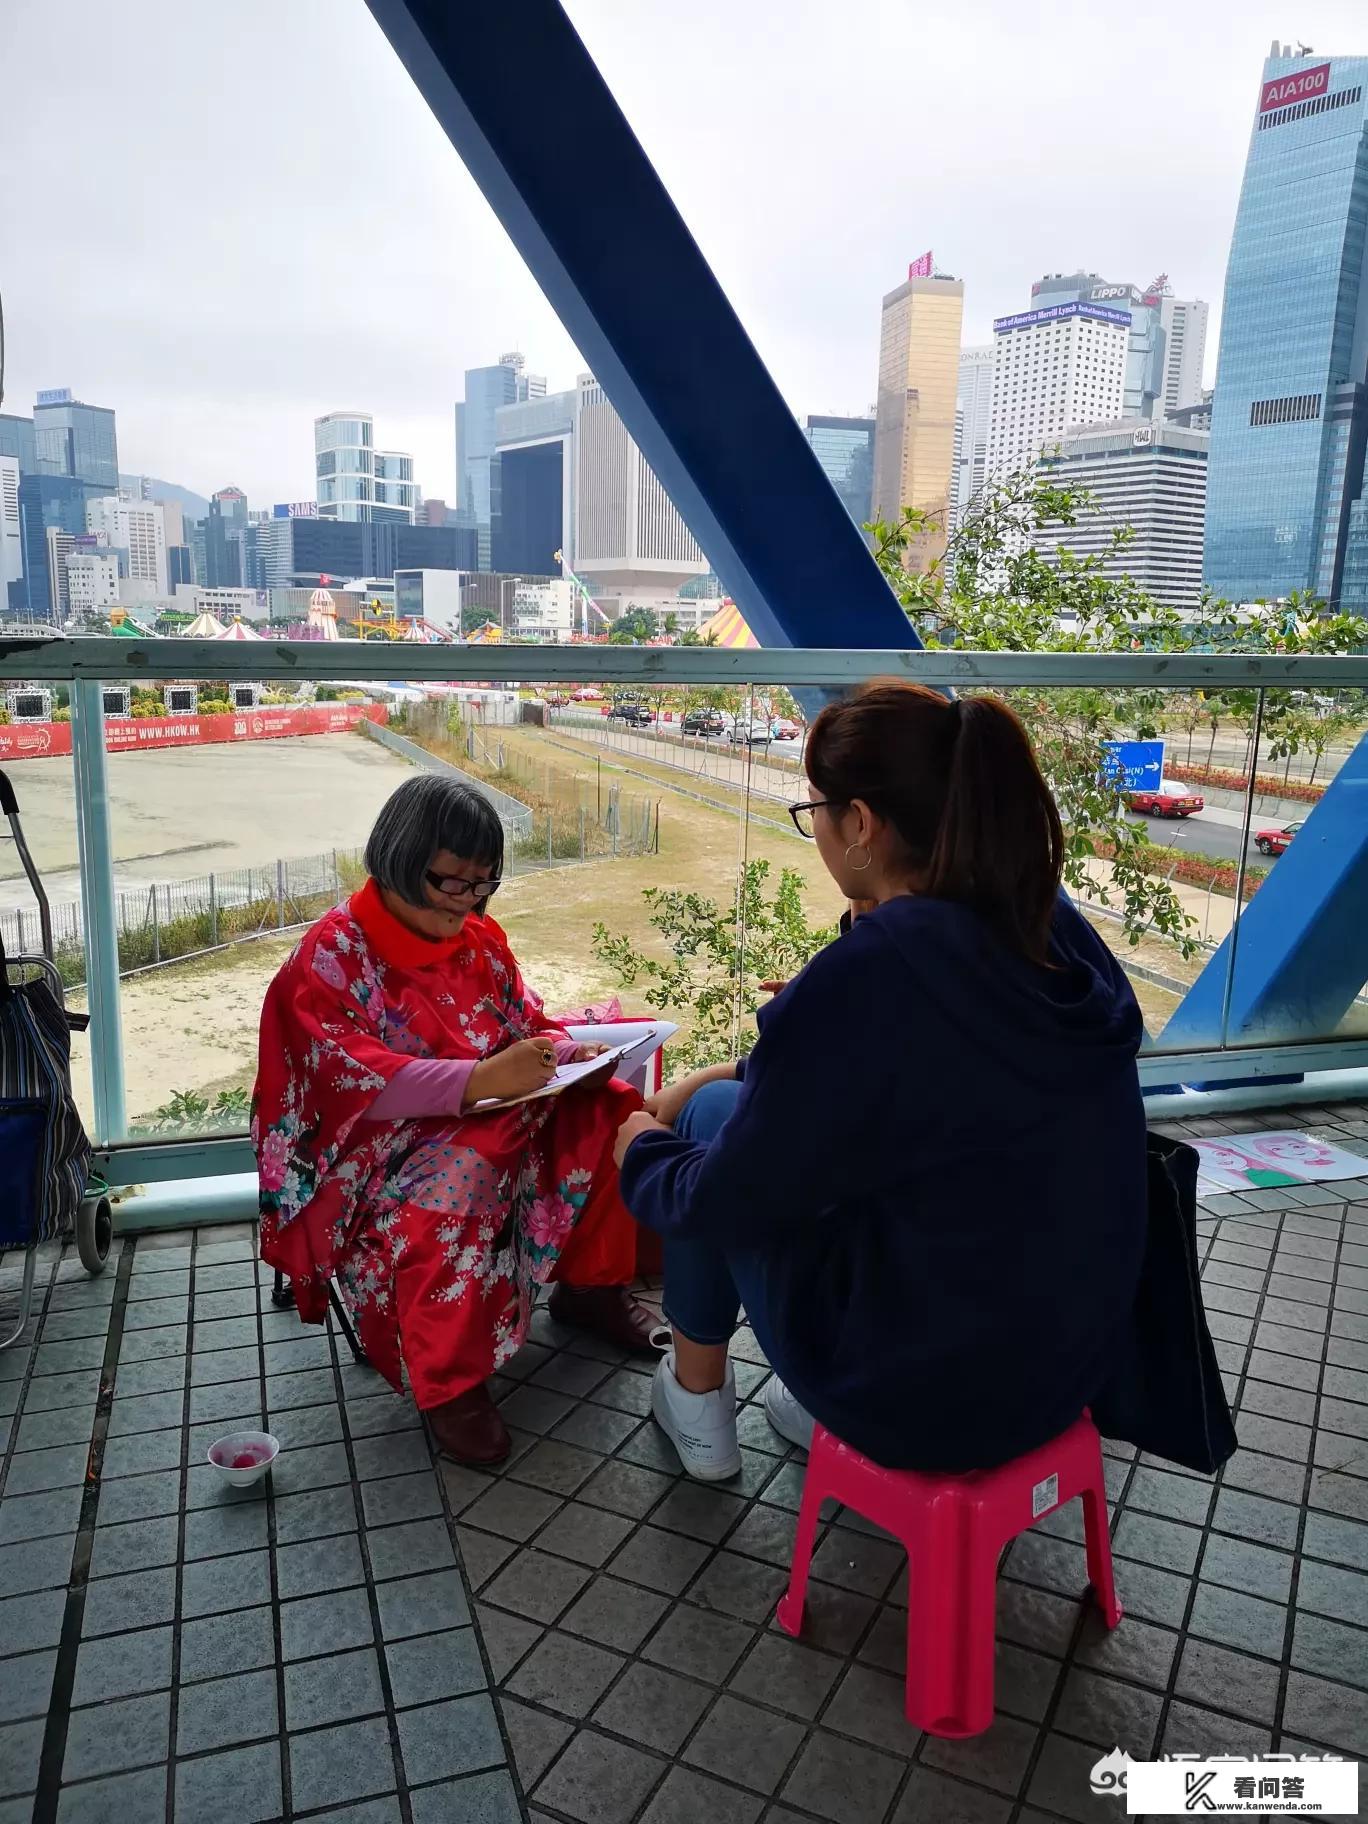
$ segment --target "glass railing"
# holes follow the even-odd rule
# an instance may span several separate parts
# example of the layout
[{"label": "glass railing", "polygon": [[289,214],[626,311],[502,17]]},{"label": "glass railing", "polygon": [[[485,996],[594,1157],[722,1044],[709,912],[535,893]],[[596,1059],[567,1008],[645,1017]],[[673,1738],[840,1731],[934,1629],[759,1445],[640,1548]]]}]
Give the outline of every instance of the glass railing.
[{"label": "glass railing", "polygon": [[[506,831],[505,883],[495,907],[529,983],[558,1015],[619,1002],[625,1014],[657,1012],[681,1026],[666,1056],[671,1071],[747,1048],[766,981],[786,979],[831,935],[844,905],[815,848],[796,834],[786,806],[804,797],[805,716],[825,694],[889,670],[936,685],[997,692],[1022,715],[1064,805],[1070,844],[1066,892],[1130,976],[1146,1018],[1146,1086],[1241,1082],[1368,1066],[1368,973],[1358,942],[1368,770],[1368,661],[724,651],[711,648],[405,648],[403,684],[375,682],[375,658],[358,645],[254,646],[90,639],[0,653],[4,675],[71,696],[76,718],[0,728],[30,843],[50,892],[58,970],[93,1026],[73,1049],[78,1101],[100,1145],[122,1157],[124,1179],[173,1154],[183,1170],[241,1164],[263,993],[302,931],[361,884],[363,846],[380,805],[415,766],[453,770],[491,793]],[[0,923],[7,949],[33,948],[37,913],[9,846],[0,844]],[[194,685],[193,703],[165,687],[171,678]]]}]

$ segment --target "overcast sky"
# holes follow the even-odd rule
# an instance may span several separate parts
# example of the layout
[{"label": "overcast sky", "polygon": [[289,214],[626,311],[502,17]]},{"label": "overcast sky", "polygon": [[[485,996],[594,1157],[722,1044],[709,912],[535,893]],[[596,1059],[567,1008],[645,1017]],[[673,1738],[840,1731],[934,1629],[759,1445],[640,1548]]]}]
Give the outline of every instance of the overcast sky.
[{"label": "overcast sky", "polygon": [[[414,451],[424,492],[453,498],[452,410],[465,370],[518,346],[556,388],[574,383],[578,355],[359,0],[0,0],[0,266],[9,350],[4,410],[29,411],[36,388],[62,385],[117,410],[121,465],[207,492],[234,482],[257,504],[313,496],[312,418],[340,406],[372,411],[378,444]],[[874,396],[880,298],[925,248],[965,282],[965,343],[989,340],[992,317],[1027,307],[1033,278],[1080,265],[1138,285],[1167,270],[1177,293],[1211,301],[1210,379],[1226,253],[1263,58],[1274,36],[1340,55],[1368,51],[1364,0],[1189,0],[1180,8],[983,0],[927,5],[885,0],[568,0],[572,16],[795,412],[862,411]],[[524,74],[531,105],[554,112],[555,86],[540,91],[534,54]]]}]

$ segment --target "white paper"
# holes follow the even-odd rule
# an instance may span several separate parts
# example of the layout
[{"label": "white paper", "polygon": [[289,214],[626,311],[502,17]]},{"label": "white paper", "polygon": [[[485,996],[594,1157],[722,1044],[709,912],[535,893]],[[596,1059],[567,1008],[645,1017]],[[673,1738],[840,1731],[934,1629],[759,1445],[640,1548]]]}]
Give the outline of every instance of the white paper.
[{"label": "white paper", "polygon": [[1194,1141],[1199,1157],[1199,1195],[1244,1191],[1278,1182],[1295,1185],[1368,1177],[1368,1159],[1302,1131],[1291,1130],[1257,1134],[1239,1133]]},{"label": "white paper", "polygon": [[550,1080],[540,1088],[515,1097],[482,1099],[472,1105],[473,1111],[508,1106],[515,1106],[523,1102],[553,1096],[576,1083],[598,1073],[607,1074],[624,1055],[624,1048],[616,1047],[592,1058],[565,1063],[558,1066]]},{"label": "white paper", "polygon": [[635,1020],[588,1025],[566,1025],[565,1031],[580,1044],[596,1043],[622,1048],[621,1061],[623,1068],[618,1074],[627,1077],[641,1069],[679,1030],[677,1023],[661,1020]]},{"label": "white paper", "polygon": [[556,1094],[576,1082],[599,1073],[606,1074],[609,1066],[614,1066],[612,1074],[627,1079],[643,1071],[648,1061],[679,1029],[677,1024],[669,1021],[636,1020],[598,1024],[567,1024],[563,1030],[578,1043],[606,1045],[609,1050],[592,1059],[560,1065],[547,1085],[522,1097],[485,1099],[471,1105],[475,1110],[507,1106]]}]

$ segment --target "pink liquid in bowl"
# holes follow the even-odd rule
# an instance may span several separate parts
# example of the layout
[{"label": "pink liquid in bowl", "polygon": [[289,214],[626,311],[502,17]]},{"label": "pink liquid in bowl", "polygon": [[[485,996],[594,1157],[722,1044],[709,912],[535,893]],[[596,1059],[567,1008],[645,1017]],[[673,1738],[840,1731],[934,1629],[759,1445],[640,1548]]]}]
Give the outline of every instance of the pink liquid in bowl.
[{"label": "pink liquid in bowl", "polygon": [[248,1469],[258,1467],[268,1462],[272,1454],[268,1446],[262,1445],[254,1445],[237,1450],[230,1456],[221,1447],[216,1447],[211,1459],[220,1466],[235,1469]]}]

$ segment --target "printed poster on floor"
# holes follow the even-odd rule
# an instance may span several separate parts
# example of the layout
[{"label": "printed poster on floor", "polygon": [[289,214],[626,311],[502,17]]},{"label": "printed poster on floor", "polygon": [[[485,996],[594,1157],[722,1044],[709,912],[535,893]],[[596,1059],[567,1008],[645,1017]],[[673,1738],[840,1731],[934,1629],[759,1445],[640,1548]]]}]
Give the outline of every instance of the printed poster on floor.
[{"label": "printed poster on floor", "polygon": [[1193,1143],[1200,1156],[1198,1192],[1199,1197],[1262,1188],[1275,1188],[1368,1177],[1368,1159],[1304,1131],[1277,1131],[1260,1134],[1242,1134],[1200,1139]]}]

